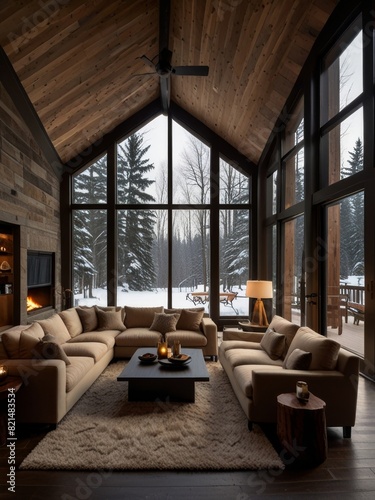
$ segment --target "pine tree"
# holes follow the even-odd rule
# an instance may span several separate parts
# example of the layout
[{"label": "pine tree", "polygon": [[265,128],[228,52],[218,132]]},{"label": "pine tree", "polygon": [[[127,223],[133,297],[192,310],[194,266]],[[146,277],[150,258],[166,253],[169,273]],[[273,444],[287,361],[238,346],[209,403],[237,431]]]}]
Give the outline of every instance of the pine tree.
[{"label": "pine tree", "polygon": [[[152,289],[156,284],[156,276],[153,257],[154,230],[156,215],[152,210],[145,210],[132,206],[131,209],[120,212],[118,223],[118,240],[119,244],[118,255],[119,276],[122,281],[130,290],[139,291]],[[144,203],[150,203],[155,201],[154,197],[146,192],[147,188],[154,183],[145,175],[155,167],[146,155],[150,146],[144,147],[142,134],[135,133],[118,146],[118,156],[117,160],[118,172],[118,202],[123,204],[140,206]]]},{"label": "pine tree", "polygon": [[[106,276],[106,251],[107,245],[106,222],[106,211],[84,209],[75,211],[74,215],[75,219],[74,226],[75,230],[74,241],[74,267],[75,289],[86,296],[93,297],[93,288],[105,286],[107,281]],[[86,205],[92,203],[106,203],[107,170],[106,157],[102,157],[88,168],[74,178],[73,193],[74,203]]]},{"label": "pine tree", "polygon": [[[222,256],[220,274],[221,281],[223,285],[223,290],[229,290],[235,285],[240,286],[248,280],[249,268],[249,217],[248,210],[235,209],[231,210],[221,210],[221,226],[222,230],[221,239]],[[230,165],[222,161],[221,164],[221,175],[220,180],[221,202],[229,204],[241,204],[245,206],[247,204],[249,195],[248,184],[248,179]]]},{"label": "pine tree", "polygon": [[[341,276],[346,277],[350,275],[364,274],[364,252],[363,248],[364,228],[364,200],[363,191],[344,199],[341,203],[340,217],[341,239],[340,245],[341,249]],[[349,152],[349,156],[348,165],[341,170],[344,177],[349,177],[363,170],[363,147],[360,137],[355,142],[354,150]]]}]

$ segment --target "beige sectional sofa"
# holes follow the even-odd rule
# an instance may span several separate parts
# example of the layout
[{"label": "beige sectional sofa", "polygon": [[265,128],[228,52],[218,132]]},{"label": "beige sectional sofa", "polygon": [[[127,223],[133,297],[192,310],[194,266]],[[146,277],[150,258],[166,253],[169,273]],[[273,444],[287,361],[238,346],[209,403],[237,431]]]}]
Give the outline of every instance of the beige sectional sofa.
[{"label": "beige sectional sofa", "polygon": [[17,422],[57,424],[92,384],[114,358],[128,358],[140,347],[155,348],[162,334],[170,344],[175,339],[180,340],[183,347],[194,347],[202,349],[204,356],[209,356],[216,360],[218,354],[217,331],[215,323],[209,318],[204,316],[203,310],[193,309],[166,310],[162,307],[95,307],[86,308],[82,307],[72,308],[55,314],[48,319],[37,321],[30,325],[20,325],[11,328],[1,334],[0,351],[0,364],[6,365],[10,376],[22,376],[23,384],[17,394]]},{"label": "beige sectional sofa", "polygon": [[351,437],[351,429],[355,424],[359,368],[359,358],[341,347],[338,343],[319,334],[307,327],[300,327],[279,316],[274,316],[269,328],[265,334],[250,332],[247,340],[227,340],[222,342],[219,348],[219,359],[230,380],[233,389],[249,421],[249,428],[255,423],[275,423],[277,419],[277,396],[282,393],[296,392],[296,382],[302,380],[308,383],[309,391],[326,402],[326,421],[328,427],[343,427],[344,437]]}]

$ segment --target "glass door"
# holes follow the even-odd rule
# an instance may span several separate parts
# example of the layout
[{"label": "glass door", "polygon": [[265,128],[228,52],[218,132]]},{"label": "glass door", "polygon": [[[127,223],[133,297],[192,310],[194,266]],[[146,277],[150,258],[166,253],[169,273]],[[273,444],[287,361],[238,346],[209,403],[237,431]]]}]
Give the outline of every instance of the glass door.
[{"label": "glass door", "polygon": [[359,192],[327,207],[327,242],[325,315],[326,319],[326,330],[327,336],[337,341],[344,347],[362,356],[364,355],[365,290],[364,241],[364,192]]}]

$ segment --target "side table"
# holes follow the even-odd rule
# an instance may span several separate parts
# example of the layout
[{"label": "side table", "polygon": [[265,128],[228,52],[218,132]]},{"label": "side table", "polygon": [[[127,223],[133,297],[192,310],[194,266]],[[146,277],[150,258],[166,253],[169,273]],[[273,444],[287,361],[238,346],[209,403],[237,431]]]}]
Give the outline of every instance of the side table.
[{"label": "side table", "polygon": [[21,377],[8,376],[3,382],[0,386],[0,446],[2,446],[6,443],[7,435],[8,423],[8,419],[7,404],[6,403],[9,389],[13,389],[15,393],[19,390],[23,383]]},{"label": "side table", "polygon": [[277,398],[277,434],[281,444],[294,458],[297,465],[317,465],[325,461],[327,457],[327,439],[325,409],[326,403],[311,393],[308,402],[300,402],[294,393],[281,394]]}]

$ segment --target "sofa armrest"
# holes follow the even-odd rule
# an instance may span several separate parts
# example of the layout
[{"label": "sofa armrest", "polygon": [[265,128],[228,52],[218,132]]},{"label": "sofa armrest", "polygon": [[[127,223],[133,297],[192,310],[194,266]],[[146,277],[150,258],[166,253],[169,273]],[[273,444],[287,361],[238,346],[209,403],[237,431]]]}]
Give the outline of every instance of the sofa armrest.
[{"label": "sofa armrest", "polygon": [[60,360],[18,359],[8,359],[3,362],[7,366],[9,375],[19,377],[21,377],[23,384],[16,395],[16,419],[21,422],[39,422],[55,424],[66,414],[66,365],[64,361]]},{"label": "sofa armrest", "polygon": [[276,415],[277,395],[284,393],[295,393],[297,380],[302,380],[307,382],[310,392],[321,399],[326,403],[327,426],[353,426],[355,422],[357,395],[357,386],[353,379],[337,370],[312,370],[308,371],[302,370],[273,370],[265,368],[254,368],[252,375],[253,394],[252,398],[253,406],[253,421],[267,421],[269,414]]},{"label": "sofa armrest", "polygon": [[207,346],[209,349],[211,355],[217,358],[218,348],[218,344],[217,327],[211,318],[207,317],[203,317],[201,323],[201,329],[203,333],[207,339]]},{"label": "sofa armrest", "polygon": [[211,318],[207,317],[203,317],[201,323],[201,328],[204,334],[209,341],[217,340],[217,327],[216,325]]}]

